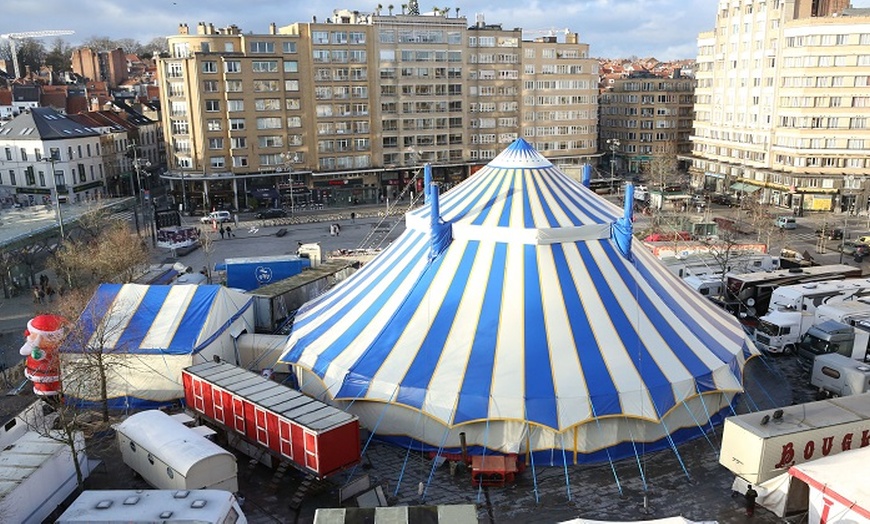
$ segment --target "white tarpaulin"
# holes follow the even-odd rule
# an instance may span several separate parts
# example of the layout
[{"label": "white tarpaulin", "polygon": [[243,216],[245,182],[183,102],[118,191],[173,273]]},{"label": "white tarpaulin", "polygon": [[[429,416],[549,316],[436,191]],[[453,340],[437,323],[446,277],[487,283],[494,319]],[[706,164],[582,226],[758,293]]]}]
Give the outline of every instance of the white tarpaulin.
[{"label": "white tarpaulin", "polygon": [[870,462],[870,447],[865,447],[790,467],[789,475],[806,483],[809,487],[808,524],[827,524],[838,523],[865,524],[870,523],[870,485],[867,481]]}]

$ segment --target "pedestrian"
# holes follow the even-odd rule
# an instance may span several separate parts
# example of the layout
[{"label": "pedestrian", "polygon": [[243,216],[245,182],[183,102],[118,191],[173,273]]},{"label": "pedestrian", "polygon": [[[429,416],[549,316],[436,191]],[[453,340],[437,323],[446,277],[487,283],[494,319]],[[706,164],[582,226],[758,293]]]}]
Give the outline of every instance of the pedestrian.
[{"label": "pedestrian", "polygon": [[43,291],[41,290],[39,286],[34,285],[32,289],[33,294],[34,298],[33,302],[37,304],[41,304],[42,302]]},{"label": "pedestrian", "polygon": [[226,230],[225,229],[223,225],[221,225],[219,231],[221,238],[224,239]]},{"label": "pedestrian", "polygon": [[340,231],[341,229],[340,224],[336,223],[335,226],[335,231],[336,231],[335,235],[338,236],[340,235]]},{"label": "pedestrian", "polygon": [[48,302],[52,302],[55,294],[56,294],[56,292],[53,287],[49,284],[47,286],[46,284],[45,294],[48,298]]},{"label": "pedestrian", "polygon": [[745,493],[746,505],[746,515],[750,517],[754,515],[754,511],[756,502],[756,498],[758,497],[758,493],[752,488],[752,485],[748,485],[747,490]]},{"label": "pedestrian", "polygon": [[355,212],[351,212],[350,215],[350,217],[353,224],[355,221],[356,216]]},{"label": "pedestrian", "polygon": [[233,237],[235,236],[232,231],[231,227],[228,225],[227,225],[225,230],[226,232],[227,238]]}]

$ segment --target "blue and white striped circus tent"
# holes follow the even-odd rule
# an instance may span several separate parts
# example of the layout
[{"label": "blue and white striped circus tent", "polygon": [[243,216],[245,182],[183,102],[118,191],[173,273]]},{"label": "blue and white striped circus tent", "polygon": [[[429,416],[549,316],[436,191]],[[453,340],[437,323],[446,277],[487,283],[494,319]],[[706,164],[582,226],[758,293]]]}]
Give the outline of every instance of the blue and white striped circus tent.
[{"label": "blue and white striped circus tent", "polygon": [[212,360],[215,356],[240,365],[236,339],[241,333],[254,333],[253,297],[218,285],[168,285],[102,284],[98,288],[61,347],[61,372],[65,396],[83,404],[95,403],[100,401],[99,383],[94,374],[99,368],[93,364],[97,358],[102,358],[107,375],[109,405],[114,408],[159,406],[183,398],[181,370],[193,364]]},{"label": "blue and white striped circus tent", "polygon": [[689,287],[644,249],[631,250],[631,217],[584,186],[559,170],[520,138],[486,166],[439,198],[436,189],[426,192],[428,204],[406,214],[406,231],[360,271],[299,310],[282,362],[293,366],[303,391],[346,408],[380,438],[417,449],[457,452],[463,433],[470,453],[533,453],[536,465],[602,461],[667,447],[700,435],[728,414],[741,390],[744,363],[758,352],[737,321]]}]

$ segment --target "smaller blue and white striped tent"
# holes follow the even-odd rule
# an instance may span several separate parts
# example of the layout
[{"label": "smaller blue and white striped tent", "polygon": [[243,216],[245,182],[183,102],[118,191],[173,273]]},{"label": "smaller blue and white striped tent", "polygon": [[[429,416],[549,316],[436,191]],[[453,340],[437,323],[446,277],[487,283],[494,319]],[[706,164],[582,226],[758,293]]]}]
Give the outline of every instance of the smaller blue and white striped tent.
[{"label": "smaller blue and white striped tent", "polygon": [[723,416],[742,389],[742,370],[747,359],[758,352],[737,321],[686,285],[643,248],[631,250],[631,224],[617,208],[565,174],[520,138],[482,169],[442,196],[427,192],[428,204],[406,214],[406,230],[391,246],[347,280],[299,310],[282,362],[296,366],[303,391],[345,407],[381,438],[417,448],[457,451],[462,432],[472,452],[535,453],[539,464],[607,460],[662,448],[702,434]]},{"label": "smaller blue and white striped tent", "polygon": [[103,284],[97,290],[83,311],[76,325],[61,348],[61,366],[65,395],[83,403],[100,401],[99,390],[92,374],[95,370],[93,354],[100,354],[106,363],[104,367],[108,372],[108,398],[112,407],[143,407],[164,404],[182,398],[181,369],[196,363],[212,360],[216,355],[227,361],[238,364],[234,338],[243,332],[254,333],[253,300],[251,296],[216,285],[175,285]]}]

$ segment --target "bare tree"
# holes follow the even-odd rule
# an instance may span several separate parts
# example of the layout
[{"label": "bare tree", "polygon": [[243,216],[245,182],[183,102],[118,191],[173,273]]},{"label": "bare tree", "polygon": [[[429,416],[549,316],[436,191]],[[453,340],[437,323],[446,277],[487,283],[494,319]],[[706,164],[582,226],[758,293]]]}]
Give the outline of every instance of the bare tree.
[{"label": "bare tree", "polygon": [[132,234],[127,225],[119,222],[111,222],[92,239],[86,237],[66,242],[50,261],[50,266],[60,278],[64,279],[70,288],[82,288],[87,292],[92,291],[100,282],[129,282],[136,274],[139,267],[147,261],[148,247],[141,239]]},{"label": "bare tree", "polygon": [[200,247],[205,256],[207,283],[212,284],[212,267],[211,258],[216,246],[215,244],[215,240],[209,228],[204,228],[201,232],[199,237]]}]

